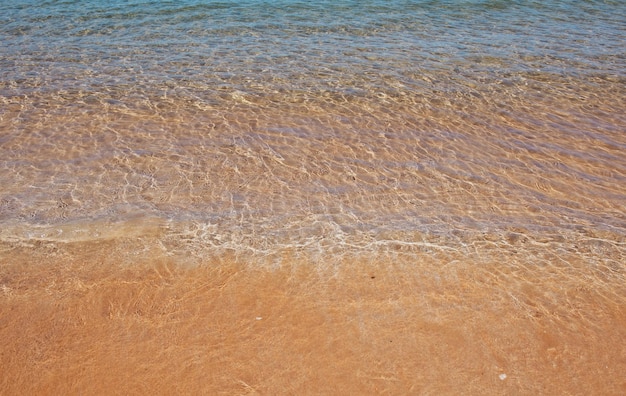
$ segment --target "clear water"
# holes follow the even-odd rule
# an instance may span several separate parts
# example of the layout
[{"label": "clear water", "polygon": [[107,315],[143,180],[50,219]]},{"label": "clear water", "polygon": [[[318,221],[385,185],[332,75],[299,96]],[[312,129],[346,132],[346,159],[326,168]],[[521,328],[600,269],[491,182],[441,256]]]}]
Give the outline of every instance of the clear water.
[{"label": "clear water", "polygon": [[626,145],[626,1],[397,1],[48,1],[0,0],[0,394],[558,394],[626,395]]},{"label": "clear water", "polygon": [[488,249],[507,254],[521,250],[525,261],[549,262],[543,251],[569,251],[586,260],[622,268],[626,258],[626,3],[619,1],[246,1],[110,1],[17,1],[0,3],[0,237],[4,243],[77,242],[130,237],[168,254],[201,261],[226,250],[266,259],[287,252],[325,259],[346,255],[459,253],[467,256]]}]

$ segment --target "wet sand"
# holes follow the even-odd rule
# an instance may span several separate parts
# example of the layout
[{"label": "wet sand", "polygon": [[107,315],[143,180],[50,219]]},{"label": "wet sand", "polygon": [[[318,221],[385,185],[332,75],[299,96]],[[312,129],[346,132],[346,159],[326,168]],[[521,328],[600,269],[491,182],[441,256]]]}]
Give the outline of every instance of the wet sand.
[{"label": "wet sand", "polygon": [[481,263],[453,252],[371,257],[347,257],[334,261],[316,262],[286,254],[272,265],[251,265],[245,257],[223,254],[194,266],[145,248],[147,242],[136,238],[69,243],[38,242],[2,243],[0,259],[0,392],[4,395],[33,394],[549,394],[624,394],[626,365],[626,289],[623,282],[623,267],[594,265],[576,259],[576,252],[551,252],[550,246],[540,248],[547,257],[554,255],[552,265],[528,264],[523,256],[537,253],[526,247],[506,252],[481,248]]},{"label": "wet sand", "polygon": [[626,109],[625,6],[614,2],[514,2],[481,0],[457,2],[356,1],[136,2],[1,2],[0,12],[0,395],[175,395],[180,394],[477,395],[626,395]]}]

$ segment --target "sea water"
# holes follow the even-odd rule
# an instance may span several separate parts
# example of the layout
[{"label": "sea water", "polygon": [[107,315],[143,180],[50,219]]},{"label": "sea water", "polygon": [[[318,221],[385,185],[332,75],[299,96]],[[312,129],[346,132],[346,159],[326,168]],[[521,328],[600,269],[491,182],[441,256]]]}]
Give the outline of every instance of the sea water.
[{"label": "sea water", "polygon": [[0,4],[0,239],[7,244],[87,242],[115,238],[141,240],[168,255],[200,261],[225,251],[265,258],[286,252],[324,259],[350,254],[369,256],[398,251],[408,255],[448,252],[470,255],[485,247],[508,252],[522,248],[528,260],[551,261],[532,249],[566,250],[586,260],[622,268],[626,257],[626,5],[620,1],[508,1],[486,0],[446,1],[122,1],[19,1]]},{"label": "sea water", "polygon": [[585,394],[626,395],[626,130],[626,5],[625,1],[405,0],[375,1],[154,1],[0,0],[0,394]]}]

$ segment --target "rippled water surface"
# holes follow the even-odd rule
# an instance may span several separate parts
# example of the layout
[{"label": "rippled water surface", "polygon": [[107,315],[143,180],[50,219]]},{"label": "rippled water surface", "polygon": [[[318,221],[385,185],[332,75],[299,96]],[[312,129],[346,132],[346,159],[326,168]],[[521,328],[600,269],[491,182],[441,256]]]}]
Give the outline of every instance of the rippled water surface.
[{"label": "rippled water surface", "polygon": [[0,233],[2,241],[85,241],[105,238],[155,236],[165,253],[200,258],[225,249],[268,256],[286,250],[329,257],[348,253],[454,251],[469,255],[484,246],[511,252],[522,246],[576,251],[588,260],[623,265],[626,253],[626,56],[626,7],[623,2],[599,1],[518,2],[514,1],[254,1],[187,1],[178,2],[114,1],[107,5],[92,1],[4,2],[0,7]]},{"label": "rippled water surface", "polygon": [[530,394],[626,395],[626,120],[626,2],[583,0],[315,1],[141,1],[0,1],[0,394]]}]

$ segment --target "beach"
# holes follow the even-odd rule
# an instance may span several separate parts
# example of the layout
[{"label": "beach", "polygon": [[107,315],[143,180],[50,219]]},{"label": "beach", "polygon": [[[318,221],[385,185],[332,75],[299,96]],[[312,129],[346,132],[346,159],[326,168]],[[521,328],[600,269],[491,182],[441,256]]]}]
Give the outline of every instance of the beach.
[{"label": "beach", "polygon": [[25,0],[0,6],[0,252],[0,394],[589,394],[618,395],[626,393],[626,198],[626,62],[624,55],[626,7],[618,1],[509,2],[495,1],[343,1],[307,3],[293,0],[228,2],[186,0],[181,2],[115,1],[106,6],[53,1],[41,5]]},{"label": "beach", "polygon": [[332,263],[285,259],[286,264],[276,267],[256,267],[228,255],[208,261],[204,265],[186,269],[170,259],[147,252],[134,256],[133,265],[123,264],[129,257],[115,253],[133,246],[133,241],[104,241],[99,243],[56,246],[43,243],[2,252],[2,383],[3,394],[452,394],[619,394],[623,392],[625,312],[622,274],[616,268],[590,267],[574,253],[563,254],[560,262],[550,266],[519,265],[502,267],[502,261],[519,263],[524,249],[507,257],[485,251],[480,263],[459,255],[442,269],[442,257],[423,255],[407,264],[385,258],[347,259]]}]

